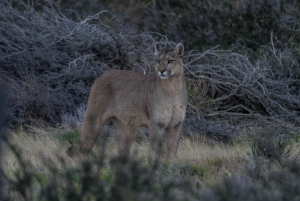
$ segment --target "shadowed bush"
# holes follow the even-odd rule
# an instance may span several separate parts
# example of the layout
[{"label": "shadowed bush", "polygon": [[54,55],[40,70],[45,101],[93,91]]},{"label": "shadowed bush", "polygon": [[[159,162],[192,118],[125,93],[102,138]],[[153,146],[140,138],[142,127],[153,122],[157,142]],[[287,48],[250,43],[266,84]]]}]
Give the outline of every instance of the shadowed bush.
[{"label": "shadowed bush", "polygon": [[293,143],[291,139],[290,138],[291,135],[287,129],[278,127],[267,127],[260,131],[261,130],[259,130],[253,140],[251,148],[252,152],[252,154],[259,157],[263,157],[269,159],[274,159],[280,161],[285,158],[287,158],[293,153],[294,149]]},{"label": "shadowed bush", "polygon": [[240,172],[225,176],[222,181],[206,189],[201,196],[202,200],[221,201],[241,200],[250,201],[270,201],[293,200],[299,200],[299,192],[300,188],[297,184],[300,180],[299,174],[300,166],[299,161],[295,160],[287,161],[283,163],[277,168],[273,163],[265,163],[257,158],[248,163],[246,167]]},{"label": "shadowed bush", "polygon": [[150,1],[142,0],[137,1],[135,0],[127,1],[121,0],[113,1],[93,0],[88,4],[83,1],[65,0],[59,3],[61,10],[67,14],[71,14],[70,9],[75,10],[80,16],[85,17],[91,13],[98,12],[95,9],[109,10],[114,13],[120,15],[123,22],[128,26],[165,35],[171,40],[182,42],[189,49],[197,49],[206,48],[220,44],[226,49],[239,40],[243,41],[248,47],[254,48],[258,48],[269,43],[269,34],[272,30],[281,42],[282,47],[286,46],[289,39],[298,44],[300,39],[298,34],[300,14],[299,9],[300,5],[298,1],[290,0],[285,1],[279,0],[245,0],[241,1],[231,0],[225,0],[221,1],[215,0],[205,1],[193,0],[189,1],[173,0]]},{"label": "shadowed bush", "polygon": [[[15,123],[25,122],[32,118],[42,119],[52,123],[60,122],[62,114],[73,111],[75,107],[87,101],[89,91],[93,81],[105,71],[112,69],[128,69],[136,71],[150,71],[148,61],[152,54],[153,39],[149,35],[142,33],[138,34],[134,30],[121,26],[110,20],[113,16],[107,11],[103,11],[91,16],[80,22],[75,22],[58,13],[51,8],[52,4],[41,6],[39,11],[28,5],[20,3],[14,6],[1,2],[0,7],[1,46],[0,51],[0,80],[4,81],[9,87],[8,104],[8,118]],[[110,26],[102,24],[100,18],[112,25]]]}]

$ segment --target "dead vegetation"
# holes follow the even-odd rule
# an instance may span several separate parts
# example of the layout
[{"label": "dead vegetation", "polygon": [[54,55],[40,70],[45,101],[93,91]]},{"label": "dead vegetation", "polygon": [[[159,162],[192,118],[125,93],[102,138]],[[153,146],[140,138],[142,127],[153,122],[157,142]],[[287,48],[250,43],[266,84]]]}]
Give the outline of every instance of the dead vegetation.
[{"label": "dead vegetation", "polygon": [[[101,142],[97,145],[90,158],[72,158],[68,157],[65,151],[70,145],[67,139],[59,138],[69,131],[63,129],[59,129],[51,127],[45,127],[45,124],[38,127],[30,127],[7,131],[8,143],[3,142],[2,155],[1,154],[2,167],[8,177],[13,178],[15,173],[22,168],[14,152],[11,148],[15,148],[18,153],[26,163],[30,163],[31,168],[43,174],[47,174],[51,172],[51,167],[54,167],[61,171],[65,169],[76,168],[80,166],[82,161],[87,160],[93,160],[93,157],[99,157],[100,153],[104,150],[105,157],[104,164],[110,166],[110,161],[118,156],[118,139],[115,137],[106,138],[103,142],[105,143],[105,151]],[[213,175],[217,174],[221,175],[225,172],[240,168],[243,164],[251,151],[249,144],[243,143],[232,146],[220,143],[215,143],[213,147],[210,144],[211,140],[197,137],[191,138],[186,137],[181,139],[178,151],[178,157],[168,163],[173,164],[184,164],[194,166],[202,165],[206,169],[216,166],[216,168],[208,172]],[[151,164],[151,150],[148,137],[145,135],[141,135],[138,141],[134,142],[132,148],[132,160],[141,160],[146,164]],[[75,130],[70,131],[75,133]],[[213,172],[222,170],[220,172]]]},{"label": "dead vegetation", "polygon": [[100,147],[87,158],[83,159],[78,158],[74,159],[67,157],[63,150],[69,145],[67,140],[62,141],[54,136],[63,135],[64,130],[40,126],[8,132],[9,141],[2,141],[1,167],[4,172],[6,188],[2,189],[3,200],[30,200],[34,199],[53,200],[67,200],[74,199],[83,200],[88,199],[115,200],[122,200],[130,198],[137,200],[187,200],[192,201],[202,199],[214,201],[223,200],[234,200],[238,197],[244,200],[283,200],[287,197],[291,200],[298,197],[299,167],[299,148],[296,143],[289,144],[293,149],[293,155],[281,155],[280,160],[268,158],[268,156],[256,155],[258,150],[266,150],[264,146],[258,147],[247,141],[229,145],[220,143],[208,144],[205,138],[182,138],[178,152],[178,158],[172,161],[165,161],[161,164],[154,163],[149,156],[147,138],[133,144],[133,157],[129,160],[125,160],[115,157],[117,153],[117,144],[115,139],[111,138],[106,141],[105,152]]},{"label": "dead vegetation", "polygon": [[[217,50],[216,48],[207,50],[202,53],[191,51],[186,57],[187,77],[189,81],[191,93],[190,102],[195,108],[199,108],[199,113],[205,117],[215,117],[219,116],[228,118],[236,116],[239,117],[269,117],[281,119],[285,119],[289,121],[296,122],[300,121],[299,116],[297,111],[300,107],[299,94],[294,94],[294,90],[297,85],[297,79],[293,78],[291,73],[286,76],[279,70],[273,69],[269,64],[270,61],[266,59],[262,60],[258,59],[255,65],[251,63],[246,55],[240,54],[231,50]],[[280,63],[291,58],[280,58]],[[299,65],[295,59],[293,62],[299,69]],[[278,76],[285,77],[279,80]]]},{"label": "dead vegetation", "polygon": [[50,7],[43,6],[41,11],[37,11],[30,6],[23,3],[13,6],[8,3],[1,2],[1,19],[0,60],[1,64],[0,73],[0,78],[9,88],[7,115],[11,123],[21,123],[28,122],[29,118],[42,119],[52,123],[61,123],[61,117],[64,113],[73,111],[79,104],[86,103],[88,94],[93,81],[105,71],[112,69],[125,69],[139,71],[149,71],[148,57],[153,55],[152,50],[153,39],[146,33],[137,34],[134,30],[120,26],[116,24],[111,27],[102,24],[99,18],[103,18],[109,22],[116,23],[110,20],[114,17],[107,11],[102,11],[79,22],[75,22],[58,13]]},{"label": "dead vegetation", "polygon": [[[167,47],[174,45],[167,37],[158,33],[139,32],[131,28],[121,25],[115,15],[106,10],[101,11],[84,19],[71,20],[57,10],[56,6],[50,2],[43,2],[34,6],[23,3],[5,2],[1,3],[0,20],[0,64],[0,81],[6,85],[8,89],[7,108],[6,112],[9,125],[13,126],[30,123],[35,119],[43,120],[54,125],[76,116],[77,120],[82,118],[83,112],[78,116],[78,108],[84,109],[90,88],[94,80],[104,72],[113,69],[131,70],[146,73],[153,71],[152,66],[153,59],[154,43],[159,42]],[[299,52],[292,37],[290,43],[285,46],[271,32],[269,44],[259,47],[254,51],[248,48],[241,43],[236,43],[228,50],[221,50],[217,47],[208,49],[204,51],[192,50],[187,50],[184,58],[186,66],[186,76],[189,87],[189,104],[185,126],[186,134],[190,131],[201,133],[223,139],[227,139],[239,133],[244,124],[242,120],[263,124],[277,124],[281,122],[297,128],[299,124],[299,112],[300,104],[299,83],[300,69],[298,60]],[[286,30],[290,27],[290,22],[285,20]]]}]

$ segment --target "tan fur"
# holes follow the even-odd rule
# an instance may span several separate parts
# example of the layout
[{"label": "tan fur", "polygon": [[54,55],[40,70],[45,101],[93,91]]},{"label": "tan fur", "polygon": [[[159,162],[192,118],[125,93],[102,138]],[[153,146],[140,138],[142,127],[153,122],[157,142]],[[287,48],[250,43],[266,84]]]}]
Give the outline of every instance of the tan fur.
[{"label": "tan fur", "polygon": [[184,71],[182,59],[184,48],[182,44],[177,44],[174,50],[160,50],[157,44],[155,47],[156,65],[157,71],[151,74],[145,75],[130,71],[113,70],[105,73],[95,81],[91,90],[84,120],[83,131],[81,135],[79,149],[73,146],[68,149],[67,153],[71,156],[79,152],[89,152],[92,148],[96,140],[99,136],[102,128],[109,120],[113,120],[117,127],[120,134],[120,140],[118,149],[120,155],[128,155],[130,151],[130,147],[136,135],[136,127],[148,126],[151,146],[155,156],[159,158],[162,154],[162,145],[164,137],[166,137],[167,145],[168,157],[176,155],[187,105],[187,92],[184,77]]}]

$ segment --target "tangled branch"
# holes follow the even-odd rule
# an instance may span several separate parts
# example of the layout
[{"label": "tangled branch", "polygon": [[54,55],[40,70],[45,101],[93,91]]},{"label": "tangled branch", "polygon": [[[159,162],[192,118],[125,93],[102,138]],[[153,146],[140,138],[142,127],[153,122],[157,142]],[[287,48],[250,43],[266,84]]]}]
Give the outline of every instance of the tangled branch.
[{"label": "tangled branch", "polygon": [[[0,2],[0,81],[9,86],[8,105],[7,114],[11,122],[18,123],[25,122],[32,118],[39,118],[54,123],[60,122],[62,114],[73,111],[78,106],[87,101],[89,90],[94,80],[104,72],[111,69],[129,69],[142,72],[149,71],[149,60],[151,60],[153,39],[150,35],[143,33],[137,33],[132,29],[123,27],[112,20],[112,15],[107,11],[102,11],[79,22],[74,22],[55,10],[50,2],[47,6],[43,5],[39,12],[31,6],[21,3],[14,5],[8,2]],[[102,20],[109,21],[111,26],[105,25]]]},{"label": "tangled branch", "polygon": [[[186,57],[187,62],[186,67],[188,81],[192,95],[190,103],[199,109],[205,117],[214,117],[218,116],[227,117],[237,116],[242,117],[260,117],[265,116],[291,120],[299,122],[299,117],[300,99],[300,94],[293,94],[293,87],[298,80],[289,77],[283,77],[283,71],[274,69],[269,64],[269,60],[258,60],[254,66],[247,58],[248,57],[229,50],[219,50],[213,48],[201,53],[195,52],[191,52]],[[299,68],[299,63],[294,64]],[[202,93],[200,98],[197,94]],[[279,74],[283,78],[278,78]]]}]

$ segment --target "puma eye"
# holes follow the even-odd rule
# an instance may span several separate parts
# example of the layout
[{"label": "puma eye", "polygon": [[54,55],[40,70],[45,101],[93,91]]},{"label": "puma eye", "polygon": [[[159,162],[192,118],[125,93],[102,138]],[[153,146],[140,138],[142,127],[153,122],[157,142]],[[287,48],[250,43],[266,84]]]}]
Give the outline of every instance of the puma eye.
[{"label": "puma eye", "polygon": [[174,62],[174,60],[168,60],[167,64],[168,63],[169,64]]},{"label": "puma eye", "polygon": [[158,59],[155,61],[158,63],[161,61]]}]

